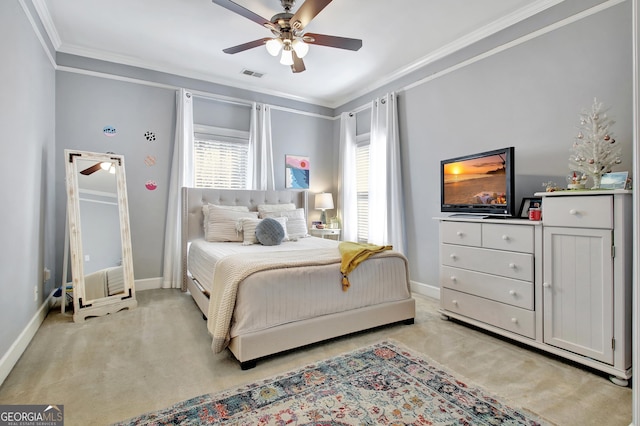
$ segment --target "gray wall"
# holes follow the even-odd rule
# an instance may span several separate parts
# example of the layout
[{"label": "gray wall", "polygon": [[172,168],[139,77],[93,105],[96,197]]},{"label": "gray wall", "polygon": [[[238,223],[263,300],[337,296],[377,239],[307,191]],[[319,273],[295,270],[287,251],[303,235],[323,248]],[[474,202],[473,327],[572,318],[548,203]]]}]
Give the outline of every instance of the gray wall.
[{"label": "gray wall", "polygon": [[[126,168],[135,280],[158,278],[162,276],[164,237],[170,168],[175,128],[175,89],[135,83],[59,70],[56,76],[56,196],[57,263],[62,265],[66,200],[64,181],[64,148],[96,152],[113,152],[124,155]],[[273,151],[276,189],[284,189],[284,159],[286,154],[309,156],[312,163],[310,182],[311,192],[332,191],[335,166],[332,157],[334,147],[332,135],[333,121],[324,116],[309,112],[299,113],[275,107],[272,112]],[[194,123],[248,131],[250,116],[248,106],[194,97]],[[105,136],[102,129],[106,126],[116,127],[116,136]],[[158,185],[154,191],[147,190],[144,183],[153,179]],[[156,140],[151,143],[143,137],[147,131],[155,132]],[[153,155],[157,161],[151,166],[145,165],[145,158]],[[319,212],[311,211],[310,218],[319,217]],[[62,282],[60,271],[55,282]],[[281,100],[270,99],[280,104],[287,103]],[[156,75],[151,72],[147,77],[151,79]]]},{"label": "gray wall", "polygon": [[[440,216],[440,188],[439,161],[444,159],[507,146],[515,146],[517,207],[522,197],[543,190],[542,183],[548,180],[564,185],[573,138],[577,131],[579,112],[590,108],[595,96],[611,108],[609,113],[616,121],[614,129],[618,141],[623,144],[623,162],[617,169],[632,171],[632,88],[631,3],[625,2],[461,68],[406,89],[398,85],[387,89],[399,91],[400,134],[405,198],[405,213],[411,278],[416,282],[438,287],[438,229],[433,217]],[[485,44],[481,52],[476,45],[456,54],[462,61],[495,46]],[[338,110],[364,105],[366,96]],[[432,73],[448,69],[456,63],[447,62],[445,67],[431,69]],[[507,41],[501,38],[497,46]]]},{"label": "gray wall", "polygon": [[[55,76],[54,69],[18,1],[1,1],[0,6],[0,56],[2,60],[0,71],[0,157],[4,160],[0,172],[2,207],[0,214],[0,233],[1,237],[0,274],[0,358],[4,356],[35,315],[52,289],[53,279],[43,285],[43,271],[46,266],[55,274],[54,247],[54,118]],[[34,288],[37,288],[38,296],[34,301]]]}]

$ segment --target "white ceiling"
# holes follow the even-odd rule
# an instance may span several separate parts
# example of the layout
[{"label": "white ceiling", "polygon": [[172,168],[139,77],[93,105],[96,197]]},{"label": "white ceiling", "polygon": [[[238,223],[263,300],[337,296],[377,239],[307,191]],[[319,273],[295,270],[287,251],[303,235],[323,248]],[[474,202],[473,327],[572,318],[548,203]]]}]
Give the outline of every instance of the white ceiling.
[{"label": "white ceiling", "polygon": [[[272,35],[268,30],[252,21],[206,0],[32,0],[57,51],[156,70],[332,107],[338,106],[430,62],[558,3],[563,0],[334,0],[304,29],[309,32],[363,39],[363,46],[358,52],[312,45],[305,59],[306,71],[295,75],[262,47],[231,55],[223,53],[222,49]],[[234,0],[238,4],[268,19],[283,11],[279,0]],[[242,74],[245,69],[265,74],[260,79]],[[297,0],[293,13],[303,1]]]}]

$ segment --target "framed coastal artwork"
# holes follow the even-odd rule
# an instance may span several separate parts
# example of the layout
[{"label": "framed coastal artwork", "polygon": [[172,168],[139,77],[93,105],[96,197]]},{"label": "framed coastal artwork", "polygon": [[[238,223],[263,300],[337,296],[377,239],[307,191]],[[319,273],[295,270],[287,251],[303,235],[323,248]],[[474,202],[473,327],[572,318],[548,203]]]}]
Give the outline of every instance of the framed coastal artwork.
[{"label": "framed coastal artwork", "polygon": [[607,173],[602,175],[600,188],[605,189],[627,189],[628,174],[627,170],[623,172],[617,172]]},{"label": "framed coastal artwork", "polygon": [[309,157],[293,155],[285,155],[285,187],[288,189],[309,189],[309,174],[310,168]]}]

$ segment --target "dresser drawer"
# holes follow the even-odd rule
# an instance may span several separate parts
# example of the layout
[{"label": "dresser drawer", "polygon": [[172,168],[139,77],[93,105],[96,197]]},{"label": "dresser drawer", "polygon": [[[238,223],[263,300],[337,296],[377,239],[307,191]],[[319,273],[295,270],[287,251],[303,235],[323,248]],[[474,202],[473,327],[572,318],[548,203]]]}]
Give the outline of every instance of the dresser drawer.
[{"label": "dresser drawer", "polygon": [[446,243],[474,246],[480,246],[482,242],[481,237],[481,224],[479,223],[460,222],[450,221],[445,221],[440,223],[441,242]]},{"label": "dresser drawer", "polygon": [[450,312],[459,314],[532,339],[535,339],[535,311],[531,311],[519,308],[494,301],[444,288],[443,287],[441,295],[441,307]]},{"label": "dresser drawer", "polygon": [[534,249],[534,231],[533,226],[522,225],[482,224],[482,246],[487,248],[528,253],[533,253]]},{"label": "dresser drawer", "polygon": [[534,310],[534,288],[532,283],[473,271],[445,266],[440,267],[440,280],[441,288],[447,288],[508,304],[525,309]]},{"label": "dresser drawer", "polygon": [[564,197],[560,196],[555,197],[553,196],[545,197],[543,204],[543,226],[598,228],[609,229],[613,229],[613,197],[608,195],[601,196],[568,196]]},{"label": "dresser drawer", "polygon": [[457,245],[447,244],[441,244],[441,248],[440,257],[442,265],[472,270],[486,273],[498,275],[524,281],[533,281],[533,255],[524,253],[510,252]]}]

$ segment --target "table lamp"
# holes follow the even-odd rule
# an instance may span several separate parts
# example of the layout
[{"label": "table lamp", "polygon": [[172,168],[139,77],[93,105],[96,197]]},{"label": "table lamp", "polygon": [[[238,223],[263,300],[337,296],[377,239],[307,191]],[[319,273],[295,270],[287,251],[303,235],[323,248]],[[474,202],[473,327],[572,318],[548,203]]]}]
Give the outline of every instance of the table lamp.
[{"label": "table lamp", "polygon": [[326,214],[325,209],[333,209],[334,207],[332,195],[331,193],[320,193],[315,195],[315,209],[322,210],[320,219],[321,223],[326,224]]}]

